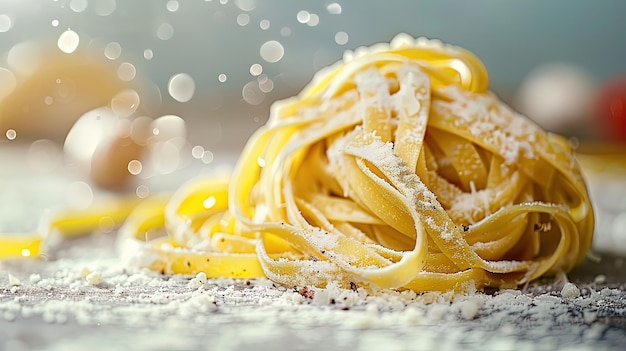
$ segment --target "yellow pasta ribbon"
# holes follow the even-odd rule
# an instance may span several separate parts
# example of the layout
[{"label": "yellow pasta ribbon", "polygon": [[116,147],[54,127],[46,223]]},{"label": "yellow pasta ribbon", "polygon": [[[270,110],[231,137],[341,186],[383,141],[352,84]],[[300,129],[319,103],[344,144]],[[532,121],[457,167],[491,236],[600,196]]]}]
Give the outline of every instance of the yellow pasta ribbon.
[{"label": "yellow pasta ribbon", "polygon": [[[466,50],[437,42],[400,35],[389,44],[381,44],[347,53],[342,61],[319,72],[300,95],[273,104],[269,121],[250,138],[231,175],[193,179],[173,194],[153,197],[136,207],[119,230],[119,245],[123,258],[135,265],[167,273],[205,273],[210,277],[268,278],[285,285],[324,286],[332,281],[349,287],[353,283],[388,288],[421,291],[466,291],[486,287],[501,288],[518,286],[546,274],[569,270],[582,260],[591,245],[594,223],[593,212],[581,171],[567,143],[558,136],[548,134],[506,106],[488,91],[487,72],[479,59]],[[38,244],[36,237],[24,237],[20,244],[1,238],[0,255],[5,256]],[[102,213],[124,217],[129,211],[108,209]]]}]

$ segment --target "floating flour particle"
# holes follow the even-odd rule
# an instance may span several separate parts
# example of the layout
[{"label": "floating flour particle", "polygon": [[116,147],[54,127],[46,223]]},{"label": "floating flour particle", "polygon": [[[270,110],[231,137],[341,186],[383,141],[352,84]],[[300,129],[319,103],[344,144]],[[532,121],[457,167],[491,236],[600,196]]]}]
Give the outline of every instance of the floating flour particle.
[{"label": "floating flour particle", "polygon": [[85,276],[86,281],[91,285],[99,285],[102,281],[102,277],[100,273],[98,272],[91,272]]},{"label": "floating flour particle", "polygon": [[9,273],[8,275],[9,279],[9,284],[12,286],[20,286],[22,284],[20,280],[16,277],[13,275]]},{"label": "floating flour particle", "polygon": [[565,298],[575,298],[580,296],[580,292],[579,288],[575,285],[571,283],[567,282],[568,283],[565,283],[561,291],[561,296]]},{"label": "floating flour particle", "polygon": [[34,273],[29,276],[29,281],[33,284],[35,284],[41,281],[41,275],[36,273]]}]

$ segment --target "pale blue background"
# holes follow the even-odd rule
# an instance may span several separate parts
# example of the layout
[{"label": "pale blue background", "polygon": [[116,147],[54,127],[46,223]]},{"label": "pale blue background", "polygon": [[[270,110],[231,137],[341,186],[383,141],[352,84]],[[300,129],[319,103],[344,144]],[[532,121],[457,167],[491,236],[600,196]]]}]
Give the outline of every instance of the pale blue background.
[{"label": "pale blue background", "polygon": [[[429,1],[375,1],[339,0],[343,10],[340,15],[330,15],[325,6],[333,1],[302,1],[256,0],[256,7],[249,12],[250,24],[242,27],[236,23],[237,15],[244,12],[231,0],[224,4],[219,1],[180,0],[177,12],[168,12],[165,1],[117,0],[116,10],[109,16],[96,16],[94,9],[101,0],[89,0],[85,12],[77,13],[69,8],[70,0],[1,0],[0,13],[9,14],[15,23],[8,32],[0,33],[0,51],[4,52],[18,42],[34,38],[55,41],[64,30],[71,28],[84,38],[90,37],[100,44],[115,40],[122,45],[122,55],[117,62],[129,61],[137,67],[138,79],[149,79],[162,89],[162,103],[144,104],[148,114],[174,113],[196,123],[200,129],[220,130],[218,140],[210,143],[232,144],[229,135],[247,135],[267,118],[267,103],[298,92],[317,69],[339,59],[344,49],[390,40],[397,32],[406,32],[416,36],[427,36],[465,47],[478,55],[489,69],[492,89],[508,100],[523,78],[534,67],[544,62],[565,61],[577,64],[588,70],[598,82],[618,74],[626,74],[626,1],[616,0],[590,1],[577,0],[471,1],[451,0]],[[249,107],[241,97],[241,87],[253,78],[248,69],[252,63],[263,63],[264,72],[275,81],[275,88],[261,106]],[[197,87],[194,99],[182,105],[169,97],[165,88],[170,77],[179,72],[188,73],[195,78]],[[269,40],[278,40],[285,46],[285,56],[278,64],[264,63],[259,54],[260,45]],[[296,15],[301,9],[319,15],[319,25],[312,27],[297,22]],[[174,36],[166,42],[155,37],[156,27],[165,20],[174,27]],[[349,41],[344,47],[335,43],[334,34],[342,30],[349,34]],[[143,51],[148,48],[154,50],[154,58],[148,61],[143,58]],[[270,29],[261,30],[258,23],[265,18],[270,21]],[[292,33],[287,37],[280,36],[280,29],[288,26]],[[217,75],[227,73],[228,81],[219,84]],[[56,28],[50,24],[55,18],[61,22]]]}]

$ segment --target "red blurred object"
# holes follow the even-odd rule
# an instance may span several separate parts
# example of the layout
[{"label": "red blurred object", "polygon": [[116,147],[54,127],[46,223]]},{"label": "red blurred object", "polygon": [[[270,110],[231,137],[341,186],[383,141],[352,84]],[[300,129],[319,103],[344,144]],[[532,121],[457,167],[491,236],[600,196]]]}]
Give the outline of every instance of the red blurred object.
[{"label": "red blurred object", "polygon": [[626,143],[626,76],[620,76],[613,79],[602,85],[599,91],[595,103],[595,110],[597,115],[600,119],[600,136],[607,141]]}]

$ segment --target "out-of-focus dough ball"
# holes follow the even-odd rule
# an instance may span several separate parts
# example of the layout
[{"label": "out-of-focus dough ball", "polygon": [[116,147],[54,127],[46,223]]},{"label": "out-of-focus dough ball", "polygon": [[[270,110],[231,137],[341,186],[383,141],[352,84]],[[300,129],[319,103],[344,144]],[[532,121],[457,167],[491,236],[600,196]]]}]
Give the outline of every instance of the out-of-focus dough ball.
[{"label": "out-of-focus dough ball", "polygon": [[530,72],[521,85],[516,97],[516,106],[519,111],[532,119],[545,129],[555,132],[566,133],[584,133],[590,119],[595,86],[592,78],[586,71],[576,65],[565,63],[552,63],[539,66]]},{"label": "out-of-focus dough ball", "polygon": [[97,59],[80,50],[70,54],[66,54],[55,48],[38,41],[19,43],[7,53],[7,67],[0,67],[0,72],[4,78],[0,85],[5,86],[0,91],[0,130],[14,129],[21,140],[48,139],[61,142],[77,119],[86,112],[99,106],[106,106],[116,94],[129,85],[118,78],[115,67],[104,59]]}]

